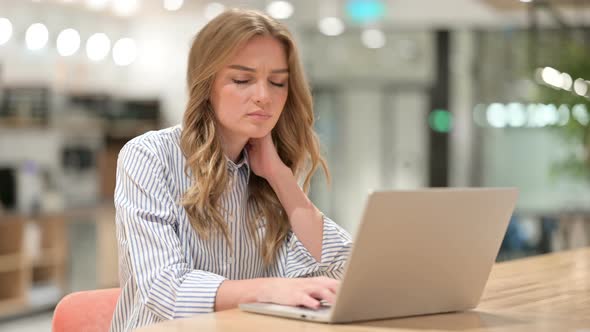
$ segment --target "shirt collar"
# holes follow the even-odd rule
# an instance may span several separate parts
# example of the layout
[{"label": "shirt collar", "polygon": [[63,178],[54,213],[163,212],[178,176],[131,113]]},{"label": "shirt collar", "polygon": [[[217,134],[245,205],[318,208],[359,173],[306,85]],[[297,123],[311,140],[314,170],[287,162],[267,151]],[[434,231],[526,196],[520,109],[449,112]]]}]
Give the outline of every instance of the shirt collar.
[{"label": "shirt collar", "polygon": [[233,173],[242,169],[244,169],[248,176],[248,180],[249,178],[250,172],[250,168],[247,150],[244,148],[242,151],[240,160],[237,164],[235,163],[230,159],[226,156],[225,156],[227,163],[227,167],[229,171]]}]

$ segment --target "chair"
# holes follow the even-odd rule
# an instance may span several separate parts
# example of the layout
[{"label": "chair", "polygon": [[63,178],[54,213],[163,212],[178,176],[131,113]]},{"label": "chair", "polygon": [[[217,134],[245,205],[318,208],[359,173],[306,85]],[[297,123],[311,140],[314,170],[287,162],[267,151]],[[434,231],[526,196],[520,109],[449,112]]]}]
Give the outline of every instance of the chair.
[{"label": "chair", "polygon": [[111,288],[98,290],[82,291],[69,294],[62,298],[55,309],[52,324],[52,332],[103,332],[109,330],[111,322],[117,301],[121,292],[121,288]]}]

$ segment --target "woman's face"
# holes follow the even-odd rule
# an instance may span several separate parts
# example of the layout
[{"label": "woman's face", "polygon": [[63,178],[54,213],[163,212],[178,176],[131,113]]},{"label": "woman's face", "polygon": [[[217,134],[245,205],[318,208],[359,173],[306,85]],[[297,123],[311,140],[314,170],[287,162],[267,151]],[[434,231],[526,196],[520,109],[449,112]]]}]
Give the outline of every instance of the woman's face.
[{"label": "woman's face", "polygon": [[234,56],[224,68],[218,72],[214,79],[210,101],[212,105],[219,125],[222,137],[234,141],[246,141],[251,138],[260,138],[266,136],[275,126],[283,110],[288,94],[288,64],[285,50],[282,44],[276,39],[270,36],[255,36],[246,43],[244,47],[238,50]]}]

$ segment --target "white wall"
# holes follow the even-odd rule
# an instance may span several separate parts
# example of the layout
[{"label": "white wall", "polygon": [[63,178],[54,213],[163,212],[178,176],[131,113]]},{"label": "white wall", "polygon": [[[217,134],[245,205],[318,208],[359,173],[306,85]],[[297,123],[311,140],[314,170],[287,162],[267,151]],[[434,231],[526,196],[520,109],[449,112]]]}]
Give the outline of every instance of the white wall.
[{"label": "white wall", "polygon": [[385,173],[384,186],[389,189],[414,189],[428,186],[428,171],[429,167],[428,144],[429,129],[426,122],[429,105],[429,97],[426,91],[415,90],[417,91],[399,92],[387,96],[387,110],[391,112],[390,121],[386,126],[390,128],[390,140],[385,142],[386,155],[390,157],[390,161],[385,161]]},{"label": "white wall", "polygon": [[484,130],[483,159],[483,185],[490,186],[517,186],[520,190],[518,208],[535,213],[554,212],[571,209],[578,209],[587,210],[590,199],[590,189],[588,184],[575,179],[563,178],[551,178],[550,169],[552,163],[565,157],[571,150],[561,141],[561,137],[549,129],[498,129],[488,128]]}]

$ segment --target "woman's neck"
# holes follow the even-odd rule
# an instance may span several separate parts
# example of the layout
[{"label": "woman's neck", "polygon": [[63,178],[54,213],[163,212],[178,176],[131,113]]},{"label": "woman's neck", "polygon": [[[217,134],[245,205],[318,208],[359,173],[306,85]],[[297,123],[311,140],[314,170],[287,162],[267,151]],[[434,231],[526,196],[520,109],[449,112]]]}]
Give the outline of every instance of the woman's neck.
[{"label": "woman's neck", "polygon": [[233,137],[226,135],[221,134],[221,142],[223,151],[226,156],[235,163],[238,163],[241,155],[241,153],[248,140],[247,138],[243,138]]}]

